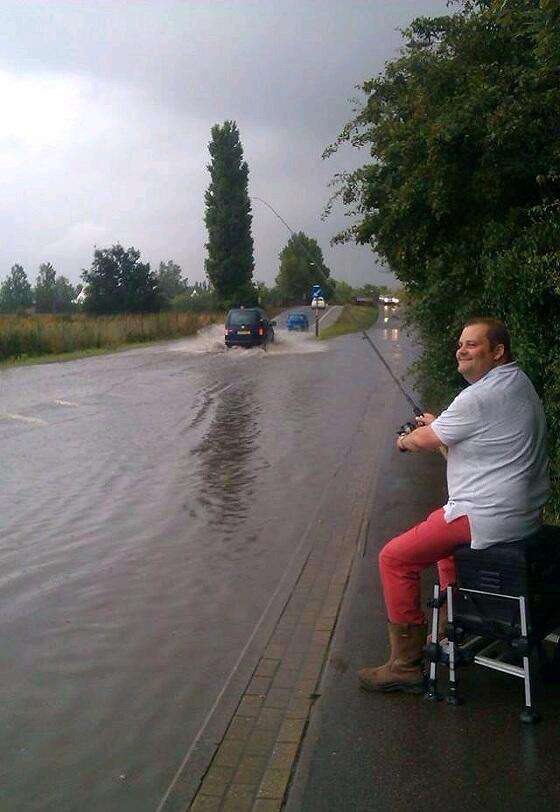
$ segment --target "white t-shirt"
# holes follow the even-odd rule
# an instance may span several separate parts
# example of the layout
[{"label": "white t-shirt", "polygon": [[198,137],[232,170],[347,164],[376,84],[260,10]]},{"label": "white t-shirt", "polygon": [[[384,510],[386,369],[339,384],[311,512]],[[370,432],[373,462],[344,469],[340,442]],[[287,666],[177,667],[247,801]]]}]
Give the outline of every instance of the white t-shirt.
[{"label": "white t-shirt", "polygon": [[463,390],[430,426],[435,434],[448,448],[447,475],[449,500],[443,509],[447,523],[463,515],[468,517],[471,529],[471,547],[481,549],[499,542],[520,540],[536,532],[541,524],[541,511],[550,491],[546,443],[546,429],[543,406],[529,379],[514,361],[494,368],[483,377]]}]

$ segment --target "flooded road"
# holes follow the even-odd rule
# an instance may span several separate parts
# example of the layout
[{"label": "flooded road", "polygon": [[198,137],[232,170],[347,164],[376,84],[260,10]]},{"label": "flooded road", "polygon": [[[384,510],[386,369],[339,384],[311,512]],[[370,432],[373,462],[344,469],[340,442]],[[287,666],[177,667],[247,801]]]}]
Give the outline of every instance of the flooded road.
[{"label": "flooded road", "polygon": [[[2,444],[0,572],[1,601],[0,644],[2,667],[0,809],[72,811],[154,810],[251,637],[338,469],[355,440],[356,426],[373,392],[388,383],[357,335],[317,344],[310,336],[278,331],[278,342],[268,350],[224,350],[222,327],[211,327],[202,337],[69,363],[2,370],[0,377],[0,437]],[[399,341],[398,325],[381,320],[373,334],[380,341]]]}]

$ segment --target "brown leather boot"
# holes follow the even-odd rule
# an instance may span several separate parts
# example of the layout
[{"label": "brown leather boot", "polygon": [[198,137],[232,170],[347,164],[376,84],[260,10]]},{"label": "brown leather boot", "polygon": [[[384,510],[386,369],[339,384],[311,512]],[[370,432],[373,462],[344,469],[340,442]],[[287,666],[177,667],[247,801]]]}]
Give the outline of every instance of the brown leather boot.
[{"label": "brown leather boot", "polygon": [[418,625],[389,623],[388,627],[391,652],[389,660],[386,664],[376,668],[363,668],[358,673],[360,687],[367,691],[402,691],[421,694],[424,690],[424,678],[422,668],[422,650],[425,644],[427,628],[426,624]]}]

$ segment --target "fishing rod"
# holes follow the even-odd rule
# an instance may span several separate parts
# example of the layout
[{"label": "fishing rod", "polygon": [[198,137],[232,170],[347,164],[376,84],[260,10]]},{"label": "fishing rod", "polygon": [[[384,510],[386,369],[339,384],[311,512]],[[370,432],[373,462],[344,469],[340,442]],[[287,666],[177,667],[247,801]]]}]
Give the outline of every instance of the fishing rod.
[{"label": "fishing rod", "polygon": [[361,327],[349,308],[348,312],[355,324],[359,327],[363,340],[367,341],[376,354],[407,401],[411,406],[416,417],[420,417],[424,414],[424,410],[416,403],[408,392],[404,388],[391,369],[387,361],[366,332]]},{"label": "fishing rod", "polygon": [[[425,412],[413,399],[410,395],[404,388],[394,374],[386,360],[366,332],[362,329],[357,320],[349,309],[348,311],[352,319],[362,334],[363,339],[367,341],[385,367],[407,401],[412,407],[415,417],[421,417]],[[410,433],[418,427],[414,422],[408,421],[397,429],[397,435],[402,436]],[[439,452],[447,461],[447,449],[443,444],[438,447]]]}]

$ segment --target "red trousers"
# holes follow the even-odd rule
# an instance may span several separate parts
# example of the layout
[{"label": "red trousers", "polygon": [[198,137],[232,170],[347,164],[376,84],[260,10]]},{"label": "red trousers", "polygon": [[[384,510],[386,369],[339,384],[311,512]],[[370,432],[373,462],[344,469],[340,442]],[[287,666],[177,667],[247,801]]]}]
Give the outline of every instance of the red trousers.
[{"label": "red trousers", "polygon": [[425,616],[421,608],[420,574],[423,569],[437,562],[439,574],[440,586],[444,589],[456,580],[454,563],[452,555],[457,546],[469,543],[471,539],[468,517],[463,516],[449,523],[445,522],[443,507],[432,513],[422,522],[388,542],[381,551],[379,557],[380,572],[389,622],[403,624],[421,624],[425,622]]}]

